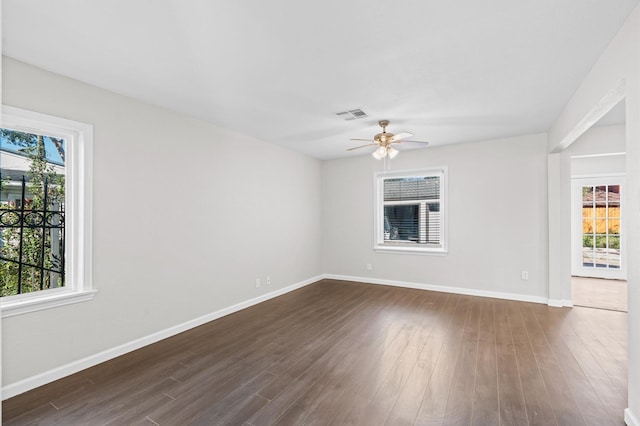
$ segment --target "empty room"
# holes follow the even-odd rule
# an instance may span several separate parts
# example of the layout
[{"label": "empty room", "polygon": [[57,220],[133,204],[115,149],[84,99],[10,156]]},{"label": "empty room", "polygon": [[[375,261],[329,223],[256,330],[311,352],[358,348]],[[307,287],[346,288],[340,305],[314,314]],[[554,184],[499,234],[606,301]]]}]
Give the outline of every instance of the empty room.
[{"label": "empty room", "polygon": [[0,127],[0,299],[2,424],[11,425],[617,425],[640,426],[640,288],[640,146],[640,7],[638,0],[581,0],[423,2],[155,1],[4,0],[2,6],[2,123]]}]

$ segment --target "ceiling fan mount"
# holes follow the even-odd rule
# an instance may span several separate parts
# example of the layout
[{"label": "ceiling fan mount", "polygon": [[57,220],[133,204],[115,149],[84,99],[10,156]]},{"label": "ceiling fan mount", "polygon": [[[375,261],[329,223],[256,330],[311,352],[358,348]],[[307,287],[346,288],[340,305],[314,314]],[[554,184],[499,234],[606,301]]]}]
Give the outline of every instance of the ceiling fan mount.
[{"label": "ceiling fan mount", "polygon": [[393,144],[398,144],[407,142],[416,143],[428,144],[428,142],[422,141],[414,141],[404,140],[407,138],[413,136],[413,134],[408,132],[403,132],[396,134],[391,133],[386,131],[386,129],[389,124],[389,120],[380,120],[378,123],[382,129],[382,132],[377,134],[371,139],[358,139],[356,138],[350,139],[356,141],[367,141],[371,143],[347,149],[349,151],[361,148],[373,146],[379,146],[372,154],[376,159],[381,159],[386,157],[393,158],[398,154],[398,150],[391,146]]},{"label": "ceiling fan mount", "polygon": [[389,120],[381,120],[377,123],[382,127],[382,132],[375,135],[374,137],[374,141],[378,143],[382,146],[388,146],[390,143],[390,139],[395,135],[392,133],[388,133],[386,132],[386,128],[389,124]]}]

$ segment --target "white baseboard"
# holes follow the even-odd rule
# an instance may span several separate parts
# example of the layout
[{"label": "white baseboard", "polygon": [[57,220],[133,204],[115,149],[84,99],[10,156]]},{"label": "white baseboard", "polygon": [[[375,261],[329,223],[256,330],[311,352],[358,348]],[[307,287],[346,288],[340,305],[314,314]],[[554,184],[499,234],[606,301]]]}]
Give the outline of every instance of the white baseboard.
[{"label": "white baseboard", "polygon": [[572,300],[562,299],[548,299],[548,303],[547,301],[548,306],[553,307],[573,307],[573,304]]},{"label": "white baseboard", "polygon": [[627,426],[640,426],[640,422],[636,416],[631,412],[630,408],[626,408],[624,411],[624,420]]},{"label": "white baseboard", "polygon": [[1,389],[2,400],[7,399],[46,384],[130,352],[214,320],[300,288],[321,280],[324,276],[320,275],[289,286],[248,300],[160,331],[87,357],[5,386]]},{"label": "white baseboard", "polygon": [[407,282],[392,280],[379,279],[368,277],[345,276],[341,275],[325,274],[323,278],[330,279],[359,282],[366,283],[410,288],[433,291],[476,296],[511,300],[538,303],[545,304],[549,304],[549,299],[544,297],[509,293],[463,288],[417,283]]}]

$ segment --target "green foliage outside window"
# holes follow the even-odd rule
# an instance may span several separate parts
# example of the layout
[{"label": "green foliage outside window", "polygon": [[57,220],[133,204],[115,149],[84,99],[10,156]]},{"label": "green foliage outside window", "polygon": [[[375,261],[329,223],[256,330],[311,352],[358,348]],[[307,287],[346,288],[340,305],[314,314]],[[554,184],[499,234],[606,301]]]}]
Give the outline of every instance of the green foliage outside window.
[{"label": "green foliage outside window", "polygon": [[[59,240],[59,232],[44,231],[37,227],[23,227],[22,232],[22,256],[20,256],[20,228],[2,228],[0,239],[0,296],[8,296],[18,294],[19,272],[19,264],[6,259],[23,262],[22,273],[21,293],[39,291],[41,286],[45,289],[64,285],[64,278],[55,273],[44,271],[40,268],[25,265],[41,265],[45,268],[57,268],[63,260],[64,248]],[[1,129],[0,131],[3,142],[21,147],[20,151],[30,159],[29,171],[25,173],[27,183],[25,200],[21,200],[25,211],[43,210],[45,206],[44,181],[48,181],[47,202],[47,209],[60,210],[64,203],[65,177],[57,174],[52,164],[47,162],[44,136]],[[64,160],[63,140],[51,138],[62,159]],[[19,206],[4,201],[0,206],[0,213]],[[3,177],[0,181],[0,190],[6,190],[9,186],[10,181],[8,177]],[[5,218],[11,216],[18,218],[18,213],[5,213]],[[60,246],[56,253],[52,247]],[[52,240],[58,237],[58,241]]]},{"label": "green foliage outside window", "polygon": [[[608,241],[608,247],[607,244],[607,235],[595,235],[595,248],[601,248],[620,249],[620,237],[615,233],[611,232]],[[583,235],[583,248],[594,248],[594,235]]]}]

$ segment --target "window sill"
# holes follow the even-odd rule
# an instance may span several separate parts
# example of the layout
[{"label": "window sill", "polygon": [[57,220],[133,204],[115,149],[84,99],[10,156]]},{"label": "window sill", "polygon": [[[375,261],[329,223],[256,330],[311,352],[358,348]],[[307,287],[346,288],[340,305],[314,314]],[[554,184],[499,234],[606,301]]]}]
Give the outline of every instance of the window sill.
[{"label": "window sill", "polygon": [[437,256],[446,256],[449,252],[443,248],[416,247],[408,246],[379,245],[374,245],[374,250],[381,253],[404,254],[434,255]]},{"label": "window sill", "polygon": [[52,289],[27,295],[11,296],[6,300],[0,300],[0,309],[2,318],[14,316],[57,307],[87,301],[92,300],[98,290],[74,291],[67,289]]}]

